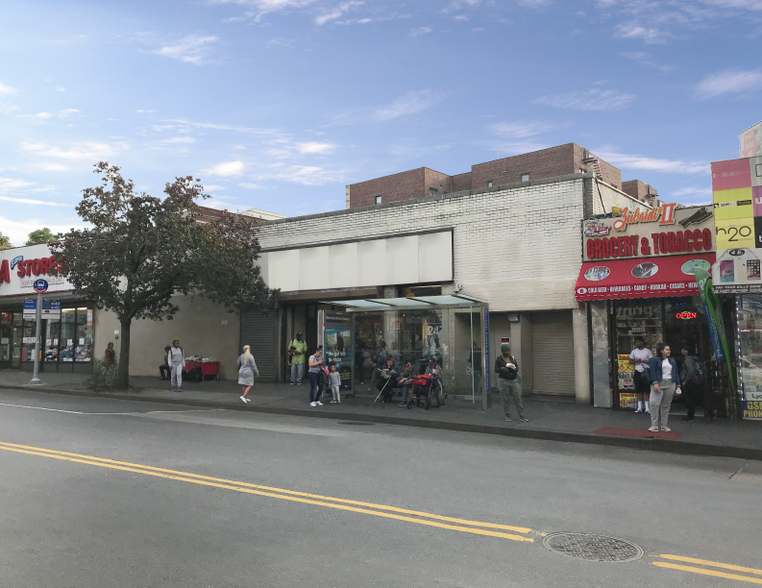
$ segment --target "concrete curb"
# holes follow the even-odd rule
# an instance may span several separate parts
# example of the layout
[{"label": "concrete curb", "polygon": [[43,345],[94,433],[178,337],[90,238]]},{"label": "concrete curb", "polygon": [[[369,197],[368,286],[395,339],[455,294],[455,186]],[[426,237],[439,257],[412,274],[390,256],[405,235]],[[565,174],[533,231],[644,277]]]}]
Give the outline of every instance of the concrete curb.
[{"label": "concrete curb", "polygon": [[304,409],[229,404],[225,403],[183,399],[167,399],[144,397],[137,395],[117,394],[55,389],[33,386],[18,386],[0,385],[0,389],[23,389],[68,396],[106,398],[119,400],[147,402],[254,412],[347,421],[379,423],[413,427],[487,434],[538,440],[596,445],[645,450],[682,455],[725,457],[762,461],[762,449],[705,444],[655,438],[624,437],[552,430],[523,428],[507,428],[490,425],[422,420],[372,414],[335,412],[329,407],[319,411]]}]

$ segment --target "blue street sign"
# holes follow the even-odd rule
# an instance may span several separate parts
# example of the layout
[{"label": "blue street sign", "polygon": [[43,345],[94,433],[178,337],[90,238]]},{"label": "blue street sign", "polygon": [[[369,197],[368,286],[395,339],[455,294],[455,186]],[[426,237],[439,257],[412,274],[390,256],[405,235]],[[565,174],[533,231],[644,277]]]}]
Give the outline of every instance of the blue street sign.
[{"label": "blue street sign", "polygon": [[24,311],[34,311],[36,308],[36,300],[24,300]]},{"label": "blue street sign", "polygon": [[33,287],[36,292],[41,293],[45,292],[48,288],[48,282],[43,279],[39,279],[34,282]]}]

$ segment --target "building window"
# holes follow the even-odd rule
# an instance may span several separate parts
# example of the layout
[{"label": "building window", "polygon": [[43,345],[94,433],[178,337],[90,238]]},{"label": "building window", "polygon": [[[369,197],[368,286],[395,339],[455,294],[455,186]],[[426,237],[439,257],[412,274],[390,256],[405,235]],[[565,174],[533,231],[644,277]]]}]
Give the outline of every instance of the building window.
[{"label": "building window", "polygon": [[375,203],[376,205],[380,205],[382,202],[382,197],[381,195],[377,195],[375,198]]},{"label": "building window", "polygon": [[521,175],[521,180],[522,182],[526,182],[529,181],[530,177],[530,175],[529,173],[525,173]]},{"label": "building window", "polygon": [[493,186],[493,182],[492,181],[488,181],[487,183],[487,187],[491,187]]},{"label": "building window", "polygon": [[429,189],[429,194],[430,196],[434,196],[438,195],[438,189],[432,187],[430,188]]},{"label": "building window", "polygon": [[762,163],[758,164],[756,164],[755,169],[756,177],[762,177]]}]

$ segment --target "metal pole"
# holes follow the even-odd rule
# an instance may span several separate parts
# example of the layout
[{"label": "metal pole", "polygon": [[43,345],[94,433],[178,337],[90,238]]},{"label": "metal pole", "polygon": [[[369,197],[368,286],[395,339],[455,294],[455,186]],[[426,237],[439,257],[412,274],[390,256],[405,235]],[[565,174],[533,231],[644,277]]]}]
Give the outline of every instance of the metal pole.
[{"label": "metal pole", "polygon": [[472,395],[472,404],[475,404],[475,377],[474,346],[473,319],[473,306],[469,307],[470,321],[470,327],[471,349],[471,373]]},{"label": "metal pole", "polygon": [[40,345],[41,331],[42,303],[42,294],[41,292],[37,294],[36,307],[36,340],[35,344],[34,367],[33,376],[29,384],[32,385],[39,385],[41,382],[38,376],[39,370]]}]

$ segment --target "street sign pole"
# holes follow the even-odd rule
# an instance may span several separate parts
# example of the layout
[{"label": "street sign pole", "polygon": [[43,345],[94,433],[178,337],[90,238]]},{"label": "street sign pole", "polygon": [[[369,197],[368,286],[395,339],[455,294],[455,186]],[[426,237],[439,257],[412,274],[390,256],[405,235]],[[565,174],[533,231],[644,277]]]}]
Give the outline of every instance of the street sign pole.
[{"label": "street sign pole", "polygon": [[42,294],[48,289],[48,283],[44,280],[36,280],[33,286],[37,293],[36,306],[36,334],[33,377],[29,383],[31,385],[38,385],[42,383],[39,377],[40,344],[41,334],[42,308]]}]

